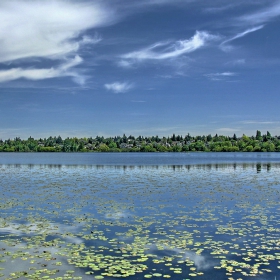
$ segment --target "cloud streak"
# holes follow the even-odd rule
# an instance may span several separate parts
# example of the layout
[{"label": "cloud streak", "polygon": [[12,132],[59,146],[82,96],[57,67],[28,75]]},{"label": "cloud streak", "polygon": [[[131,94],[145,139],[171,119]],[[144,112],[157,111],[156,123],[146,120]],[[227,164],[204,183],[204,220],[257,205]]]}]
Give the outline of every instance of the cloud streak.
[{"label": "cloud streak", "polygon": [[219,128],[215,130],[217,131],[227,133],[233,133],[239,131],[240,131],[240,129],[232,128],[225,127],[223,128]]},{"label": "cloud streak", "polygon": [[279,124],[280,122],[276,121],[242,121],[239,123],[246,124],[255,124],[262,125],[275,124]]},{"label": "cloud streak", "polygon": [[153,60],[163,60],[175,58],[185,54],[190,53],[205,46],[209,41],[217,39],[218,37],[207,32],[201,31],[197,31],[193,37],[189,39],[185,40],[181,40],[174,42],[159,42],[141,50],[128,53],[121,56],[122,60],[121,64],[126,67],[136,61]]},{"label": "cloud streak", "polygon": [[229,5],[218,7],[205,8],[204,11],[206,13],[220,13],[233,8],[237,5],[235,4],[229,4]]},{"label": "cloud streak", "polygon": [[58,68],[42,69],[32,69],[12,68],[6,71],[1,71],[1,82],[5,81],[5,76],[7,81],[22,77],[33,80],[53,77],[70,76],[78,76],[74,74],[66,71],[77,65],[77,58],[78,52],[83,45],[96,43],[101,39],[82,36],[85,31],[91,28],[107,25],[114,19],[114,15],[107,10],[93,3],[81,1],[77,2],[60,0],[54,1],[41,1],[37,0],[15,1],[2,0],[0,4],[0,16],[1,20],[0,31],[0,40],[1,44],[0,55],[0,63],[11,62],[22,60],[29,62],[35,58],[39,59],[39,63],[44,59],[48,59],[50,63],[57,64],[57,60],[64,61]]},{"label": "cloud streak", "polygon": [[224,80],[224,78],[226,78],[236,76],[236,73],[230,72],[224,72],[220,73],[214,73],[206,74],[205,76],[211,80],[214,81]]},{"label": "cloud streak", "polygon": [[70,60],[69,59],[66,63],[62,64],[56,68],[42,69],[34,69],[12,68],[8,70],[4,70],[0,71],[0,83],[2,82],[6,82],[22,78],[26,79],[35,80],[39,80],[52,78],[59,77],[70,76],[74,78],[76,82],[80,84],[84,84],[85,78],[79,75],[76,71],[70,70],[70,68],[71,68],[78,65],[83,61],[81,57],[77,55],[74,59]]},{"label": "cloud streak", "polygon": [[221,43],[221,46],[227,43],[237,39],[245,36],[250,33],[257,31],[263,28],[264,26],[265,25],[261,25],[259,26],[245,30],[244,32],[239,33],[233,37]]},{"label": "cloud streak", "polygon": [[259,24],[266,23],[270,21],[279,16],[280,16],[280,4],[278,0],[275,4],[270,7],[258,12],[243,16],[239,18],[240,21],[244,23],[245,22],[252,24]]},{"label": "cloud streak", "polygon": [[123,83],[117,82],[116,82],[109,84],[105,84],[104,86],[107,90],[112,91],[115,93],[123,93],[129,91],[132,87],[133,89],[133,85],[129,83],[125,82]]}]

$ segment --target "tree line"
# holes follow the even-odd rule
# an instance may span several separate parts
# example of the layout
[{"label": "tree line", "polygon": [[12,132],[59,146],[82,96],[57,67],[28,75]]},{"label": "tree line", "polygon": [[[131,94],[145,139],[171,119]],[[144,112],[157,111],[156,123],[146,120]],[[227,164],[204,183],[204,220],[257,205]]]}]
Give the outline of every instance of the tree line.
[{"label": "tree line", "polygon": [[61,136],[36,139],[30,137],[26,140],[23,140],[18,137],[6,140],[0,140],[0,152],[187,152],[191,151],[212,152],[280,152],[280,136],[273,136],[268,132],[264,134],[257,130],[256,135],[250,137],[245,135],[238,137],[234,134],[232,137],[220,135],[194,136],[188,134],[184,136],[174,134],[170,137],[160,137],[156,136],[146,137],[140,136],[136,137],[123,135],[124,136],[107,137],[99,136],[86,138],[68,137],[63,140]]}]

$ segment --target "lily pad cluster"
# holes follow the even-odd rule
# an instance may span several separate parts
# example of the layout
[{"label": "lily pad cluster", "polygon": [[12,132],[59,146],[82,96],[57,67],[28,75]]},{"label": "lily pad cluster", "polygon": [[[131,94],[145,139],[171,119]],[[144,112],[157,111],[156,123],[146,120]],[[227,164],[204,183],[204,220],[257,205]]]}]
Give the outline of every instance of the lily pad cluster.
[{"label": "lily pad cluster", "polygon": [[269,172],[256,173],[256,167],[252,164],[251,168],[244,169],[243,165],[222,166],[210,169],[202,166],[191,168],[171,168],[166,166],[130,168],[123,169],[110,166],[102,168],[85,166],[65,166],[58,168],[49,168],[45,166],[1,166],[0,180],[1,184],[0,209],[0,279],[114,279],[118,278],[137,279],[229,279],[280,279],[280,196],[279,167],[272,165]]}]

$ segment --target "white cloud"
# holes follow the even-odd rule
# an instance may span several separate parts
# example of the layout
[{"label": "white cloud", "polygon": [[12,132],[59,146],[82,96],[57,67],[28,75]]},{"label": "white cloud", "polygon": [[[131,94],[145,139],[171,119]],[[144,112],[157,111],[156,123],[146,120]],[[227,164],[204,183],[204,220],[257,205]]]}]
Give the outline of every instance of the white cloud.
[{"label": "white cloud", "polygon": [[236,73],[230,72],[223,72],[221,73],[214,73],[206,74],[205,76],[209,78],[211,80],[216,81],[223,80],[225,78],[229,77],[236,76]]},{"label": "white cloud", "polygon": [[224,132],[227,133],[225,132],[232,133],[230,132],[234,133],[241,130],[233,128],[218,128],[220,129],[216,129],[216,131],[220,132]]},{"label": "white cloud", "polygon": [[59,60],[70,60],[57,68],[43,69],[27,69],[15,68],[2,72],[1,82],[6,75],[8,79],[19,77],[24,77],[28,79],[40,79],[61,76],[65,68],[75,67],[76,63],[72,64],[77,58],[71,59],[77,55],[82,45],[96,43],[101,39],[97,37],[91,38],[87,36],[81,37],[82,33],[88,29],[108,24],[115,18],[111,12],[92,2],[78,1],[65,1],[61,0],[51,1],[27,0],[23,1],[15,0],[2,0],[0,3],[0,16],[1,20],[0,29],[0,40],[1,44],[0,55],[0,62],[13,62],[17,60],[32,61],[36,65],[36,57],[40,63],[42,58],[48,59],[52,62]]},{"label": "white cloud", "polygon": [[131,65],[132,61],[155,60],[159,60],[170,59],[175,58],[184,54],[192,52],[206,45],[209,41],[219,38],[206,32],[197,31],[195,35],[191,38],[186,40],[180,40],[172,43],[168,42],[159,42],[141,50],[122,55],[122,65],[124,60],[128,60],[127,65]]},{"label": "white cloud", "polygon": [[261,11],[240,17],[239,19],[242,23],[245,22],[252,24],[260,24],[268,22],[279,16],[280,16],[280,3],[279,1],[275,1],[277,2],[272,6],[265,9]]},{"label": "white cloud", "polygon": [[220,13],[233,8],[237,5],[235,4],[229,4],[225,6],[215,7],[209,8],[205,8],[203,11],[206,13]]},{"label": "white cloud", "polygon": [[232,41],[245,36],[250,33],[254,32],[263,28],[264,26],[265,25],[261,25],[259,26],[245,30],[244,32],[239,33],[233,37],[229,39],[226,40],[220,44],[220,46],[223,50],[223,46],[224,47],[226,51],[228,48],[228,46],[224,46],[224,44],[225,44]]},{"label": "white cloud", "polygon": [[[142,7],[156,5],[168,5],[181,4],[185,5],[186,3],[190,3],[196,1],[194,0],[150,0],[132,1],[130,0],[129,3],[130,1],[129,5],[133,5],[132,6],[137,8]],[[122,1],[121,4],[123,4]]]},{"label": "white cloud", "polygon": [[0,32],[1,47],[0,52],[0,62],[33,57],[63,58],[70,53],[76,52],[82,43],[89,38],[85,37],[79,41],[78,38],[81,33],[87,29],[103,25],[108,21],[108,12],[95,5],[83,2],[63,1],[59,0],[55,1],[12,1],[2,0],[0,6],[0,15],[1,19]]},{"label": "white cloud", "polygon": [[132,84],[124,82],[124,83],[117,82],[113,82],[115,83],[107,84],[104,85],[107,90],[110,90],[114,92],[115,93],[122,93],[126,92],[132,88],[133,86]]},{"label": "white cloud", "polygon": [[264,28],[265,24],[271,21],[280,16],[280,1],[276,1],[275,4],[265,9],[249,14],[244,15],[237,18],[235,18],[235,23],[233,24],[239,27],[242,26],[242,27],[247,26],[253,26],[240,33],[224,41],[220,44],[220,47],[223,51],[228,52],[235,48],[227,43],[243,37],[250,33],[255,32],[263,28]]},{"label": "white cloud", "polygon": [[33,80],[39,80],[57,77],[68,76],[72,76],[79,84],[83,84],[84,82],[84,78],[74,71],[72,71],[69,69],[79,64],[83,61],[81,57],[77,56],[74,59],[70,60],[56,68],[42,69],[28,69],[16,68],[12,68],[8,70],[4,70],[0,71],[0,82],[5,82],[15,80],[21,78],[23,78]]},{"label": "white cloud", "polygon": [[83,37],[81,43],[82,44],[95,44],[101,41],[103,39],[97,34],[96,33],[94,37],[84,36]]},{"label": "white cloud", "polygon": [[124,68],[132,68],[134,63],[130,61],[125,60],[121,60],[117,62],[117,65]]},{"label": "white cloud", "polygon": [[278,121],[274,122],[276,121],[242,121],[239,123],[246,124],[256,124],[260,125],[275,124],[279,124],[279,123]]},{"label": "white cloud", "polygon": [[218,73],[215,75],[222,76],[235,76],[236,74],[232,72],[224,72],[222,73]]}]

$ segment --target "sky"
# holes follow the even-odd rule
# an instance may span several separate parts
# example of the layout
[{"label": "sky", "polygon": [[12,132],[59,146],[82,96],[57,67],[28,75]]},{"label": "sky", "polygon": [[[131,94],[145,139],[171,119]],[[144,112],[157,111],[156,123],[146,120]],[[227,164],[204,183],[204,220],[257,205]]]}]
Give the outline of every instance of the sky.
[{"label": "sky", "polygon": [[95,0],[0,0],[0,138],[5,139],[18,137],[22,139],[54,136],[69,137],[84,137],[128,135],[156,136],[185,135],[230,135],[255,135],[257,130],[280,136],[279,106],[280,102],[280,0],[211,0]]}]

